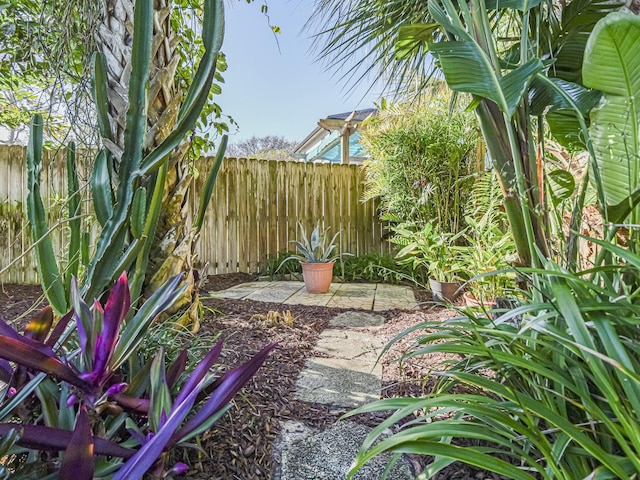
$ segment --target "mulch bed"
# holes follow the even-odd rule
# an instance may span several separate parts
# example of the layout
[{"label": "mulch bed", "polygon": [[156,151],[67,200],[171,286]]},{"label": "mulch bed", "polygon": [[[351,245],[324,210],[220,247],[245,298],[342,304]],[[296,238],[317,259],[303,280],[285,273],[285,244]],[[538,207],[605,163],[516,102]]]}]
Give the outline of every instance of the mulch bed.
[{"label": "mulch bed", "polygon": [[[233,401],[234,407],[213,428],[202,436],[198,450],[186,450],[178,453],[178,460],[187,460],[192,467],[186,477],[195,479],[225,479],[253,480],[272,479],[278,467],[274,461],[274,442],[280,430],[281,422],[294,419],[316,428],[323,428],[336,421],[346,411],[329,406],[302,402],[293,398],[295,382],[307,359],[311,356],[319,335],[334,315],[348,310],[334,308],[278,304],[215,298],[203,298],[204,315],[198,336],[203,339],[220,335],[225,338],[225,348],[220,361],[224,367],[234,366],[247,360],[269,342],[277,342],[278,346],[252,380]],[[410,337],[398,343],[383,359],[383,398],[423,394],[431,388],[431,382],[422,383],[431,370],[447,358],[441,355],[421,358],[404,364],[401,371],[396,361],[413,341]],[[18,324],[24,324],[25,319],[20,317],[30,305],[43,303],[39,286],[3,285],[0,289],[0,317],[10,321],[18,318]],[[456,313],[442,308],[424,306],[420,312],[392,311],[382,312],[387,322],[375,332],[389,340],[418,322],[449,318]],[[237,284],[255,280],[254,276],[246,274],[229,274],[209,277],[203,289],[210,291],[222,290]],[[294,319],[293,327],[282,325],[267,327],[252,317],[257,314],[267,314],[270,310],[282,312],[289,309]],[[438,475],[439,479],[464,479],[479,478],[476,471],[458,465],[450,467]],[[383,414],[368,414],[351,419],[372,426],[380,422]],[[416,457],[411,459],[417,469],[424,464],[425,458]],[[481,478],[500,478],[486,472]],[[418,292],[418,300],[426,299],[424,293]]]}]

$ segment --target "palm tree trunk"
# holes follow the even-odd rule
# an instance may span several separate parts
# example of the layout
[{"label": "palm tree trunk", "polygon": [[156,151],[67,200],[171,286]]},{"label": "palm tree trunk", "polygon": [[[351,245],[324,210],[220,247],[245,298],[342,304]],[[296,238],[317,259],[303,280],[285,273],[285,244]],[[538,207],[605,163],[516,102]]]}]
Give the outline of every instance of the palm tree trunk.
[{"label": "palm tree trunk", "polygon": [[[167,162],[167,178],[164,188],[163,203],[147,270],[145,292],[152,292],[174,274],[184,272],[189,288],[179,303],[181,308],[190,306],[185,322],[195,322],[194,326],[197,330],[196,307],[198,297],[194,287],[193,267],[194,235],[188,221],[189,217],[185,200],[193,180],[193,169],[187,167],[189,144],[188,140],[174,150]],[[183,93],[179,88],[175,77],[180,57],[176,52],[178,40],[171,28],[171,3],[167,0],[155,0],[152,57],[149,86],[145,148],[148,152],[163,141],[175,125]],[[116,168],[123,150],[125,121],[128,104],[127,96],[130,70],[133,15],[135,2],[131,0],[107,0],[102,23],[98,33],[99,47],[107,60],[111,128],[114,133],[114,141],[105,140],[105,145],[114,153]]]}]

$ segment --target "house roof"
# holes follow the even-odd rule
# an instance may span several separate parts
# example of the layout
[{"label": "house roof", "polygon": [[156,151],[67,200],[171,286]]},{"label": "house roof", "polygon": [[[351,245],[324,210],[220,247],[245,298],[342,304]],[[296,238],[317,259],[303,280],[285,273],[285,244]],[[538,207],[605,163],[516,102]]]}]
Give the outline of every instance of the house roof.
[{"label": "house roof", "polygon": [[333,114],[319,120],[318,125],[294,150],[293,156],[309,161],[321,159],[336,162],[340,162],[340,135],[347,126],[355,131],[351,134],[349,141],[350,147],[350,158],[356,159],[364,157],[364,153],[359,141],[359,135],[357,131],[361,123],[373,115],[377,115],[377,109],[369,108],[355,111]]}]

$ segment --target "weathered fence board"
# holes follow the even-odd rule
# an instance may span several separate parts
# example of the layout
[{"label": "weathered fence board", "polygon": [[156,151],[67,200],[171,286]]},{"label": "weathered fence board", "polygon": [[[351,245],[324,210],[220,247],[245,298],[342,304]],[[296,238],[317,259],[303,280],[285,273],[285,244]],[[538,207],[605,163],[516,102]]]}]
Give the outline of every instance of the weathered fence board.
[{"label": "weathered fence board", "polygon": [[[258,271],[268,259],[293,248],[291,241],[300,239],[299,221],[309,233],[317,221],[331,232],[341,231],[340,248],[354,254],[389,251],[390,246],[382,237],[384,229],[377,216],[377,210],[372,202],[362,202],[362,172],[360,166],[242,159],[225,159],[219,173],[196,250],[199,266],[206,269],[205,274]],[[31,243],[26,214],[27,182],[26,151],[23,147],[0,147],[0,270],[22,256],[13,266],[0,274],[0,281],[6,283],[34,283],[38,281],[33,252],[27,253]],[[43,158],[42,193],[51,226],[66,216],[66,178],[65,151],[47,155]],[[199,189],[212,162],[211,158],[201,158],[194,163],[199,173],[195,191],[187,199],[193,212],[197,209]],[[52,240],[57,256],[64,259],[68,230],[62,223],[53,233]],[[87,162],[79,162],[81,185],[86,191],[88,176]],[[91,214],[90,202],[83,200],[83,214]]]}]

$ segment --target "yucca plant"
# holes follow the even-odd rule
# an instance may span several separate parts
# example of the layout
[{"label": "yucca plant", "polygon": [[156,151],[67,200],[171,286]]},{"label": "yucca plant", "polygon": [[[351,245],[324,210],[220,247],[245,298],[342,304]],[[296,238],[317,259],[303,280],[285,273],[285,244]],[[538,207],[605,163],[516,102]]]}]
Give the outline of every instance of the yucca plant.
[{"label": "yucca plant", "polygon": [[116,283],[104,306],[96,299],[91,308],[82,300],[76,283],[72,283],[73,310],[54,327],[52,309],[48,307],[30,323],[21,335],[4,322],[0,322],[0,380],[7,384],[0,393],[0,444],[7,468],[16,479],[38,470],[40,479],[57,472],[59,479],[89,480],[93,478],[140,479],[148,471],[157,479],[170,472],[180,473],[185,470],[184,464],[168,465],[170,449],[183,444],[212,426],[228,409],[230,400],[260,367],[275,344],[268,345],[249,361],[216,379],[209,372],[221,353],[223,344],[220,340],[201,360],[186,379],[182,380],[187,365],[187,349],[183,350],[167,369],[163,348],[142,366],[136,360],[138,348],[152,323],[184,293],[185,286],[179,287],[181,279],[178,275],[154,293],[134,315],[130,316],[130,290],[124,273]]}]

